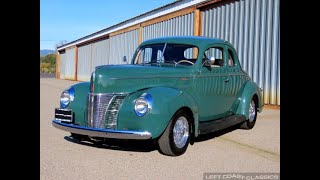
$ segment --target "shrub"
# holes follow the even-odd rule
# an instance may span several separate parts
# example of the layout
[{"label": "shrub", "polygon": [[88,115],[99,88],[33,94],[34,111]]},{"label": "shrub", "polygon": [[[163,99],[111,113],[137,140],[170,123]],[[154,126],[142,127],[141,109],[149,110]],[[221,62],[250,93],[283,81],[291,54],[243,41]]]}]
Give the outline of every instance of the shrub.
[{"label": "shrub", "polygon": [[48,55],[41,57],[40,58],[40,73],[55,73],[56,69],[56,55],[54,54],[48,54]]}]

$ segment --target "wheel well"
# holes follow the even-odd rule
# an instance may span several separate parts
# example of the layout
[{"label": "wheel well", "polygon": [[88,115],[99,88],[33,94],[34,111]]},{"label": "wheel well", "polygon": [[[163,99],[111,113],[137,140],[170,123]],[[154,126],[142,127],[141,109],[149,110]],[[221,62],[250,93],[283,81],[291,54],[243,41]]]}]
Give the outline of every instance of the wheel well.
[{"label": "wheel well", "polygon": [[259,102],[257,94],[254,94],[252,98],[254,101],[256,105],[256,107],[259,107],[259,103],[258,105]]},{"label": "wheel well", "polygon": [[193,134],[195,130],[194,127],[195,129],[194,124],[194,119],[192,110],[188,107],[184,106],[185,107],[180,108],[177,112],[181,110],[185,112],[192,118],[191,123],[191,128],[192,126],[191,130],[192,135]]}]

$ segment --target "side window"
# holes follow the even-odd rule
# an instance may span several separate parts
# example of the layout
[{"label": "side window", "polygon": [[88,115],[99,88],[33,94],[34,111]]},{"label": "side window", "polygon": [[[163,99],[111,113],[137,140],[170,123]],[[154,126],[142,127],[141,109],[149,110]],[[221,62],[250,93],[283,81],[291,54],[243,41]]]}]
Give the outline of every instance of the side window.
[{"label": "side window", "polygon": [[205,52],[203,56],[203,62],[212,58],[212,56],[215,60],[213,64],[212,63],[211,67],[216,67],[216,68],[225,66],[224,65],[223,52],[223,48],[217,47],[211,47],[213,48],[208,48]]},{"label": "side window", "polygon": [[193,59],[195,61],[198,55],[198,51],[196,47],[190,47],[192,48],[188,48],[184,50],[184,59],[188,59],[189,60]]},{"label": "side window", "polygon": [[230,49],[228,49],[228,63],[229,67],[233,67],[234,65],[234,60],[233,55]]},{"label": "side window", "polygon": [[151,62],[152,52],[152,48],[145,48],[142,52],[142,62],[149,63],[147,62]]},{"label": "side window", "polygon": [[152,58],[151,60],[152,56],[152,48],[142,48],[144,49],[140,49],[138,53],[134,62],[135,64],[143,62],[147,63],[151,62]]},{"label": "side window", "polygon": [[161,62],[162,60],[162,52],[163,51],[159,50],[157,52],[157,62]]}]

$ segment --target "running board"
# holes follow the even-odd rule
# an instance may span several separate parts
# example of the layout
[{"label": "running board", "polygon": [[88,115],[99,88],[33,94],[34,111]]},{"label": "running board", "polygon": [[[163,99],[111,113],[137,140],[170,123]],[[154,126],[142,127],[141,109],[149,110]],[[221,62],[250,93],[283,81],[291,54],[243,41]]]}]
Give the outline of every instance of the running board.
[{"label": "running board", "polygon": [[226,128],[240,123],[246,121],[245,116],[239,115],[230,115],[232,116],[225,117],[221,119],[214,120],[202,122],[199,123],[199,127],[200,133],[198,134],[206,134],[212,132],[218,131]]}]

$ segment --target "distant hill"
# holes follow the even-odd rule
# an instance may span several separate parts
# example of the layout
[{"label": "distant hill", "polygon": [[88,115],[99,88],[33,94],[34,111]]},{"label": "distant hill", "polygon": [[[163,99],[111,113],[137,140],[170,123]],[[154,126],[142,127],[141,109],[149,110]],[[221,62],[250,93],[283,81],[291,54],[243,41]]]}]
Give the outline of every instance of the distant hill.
[{"label": "distant hill", "polygon": [[55,50],[54,50],[42,49],[44,50],[40,50],[40,56],[44,56],[50,54],[55,54]]}]

